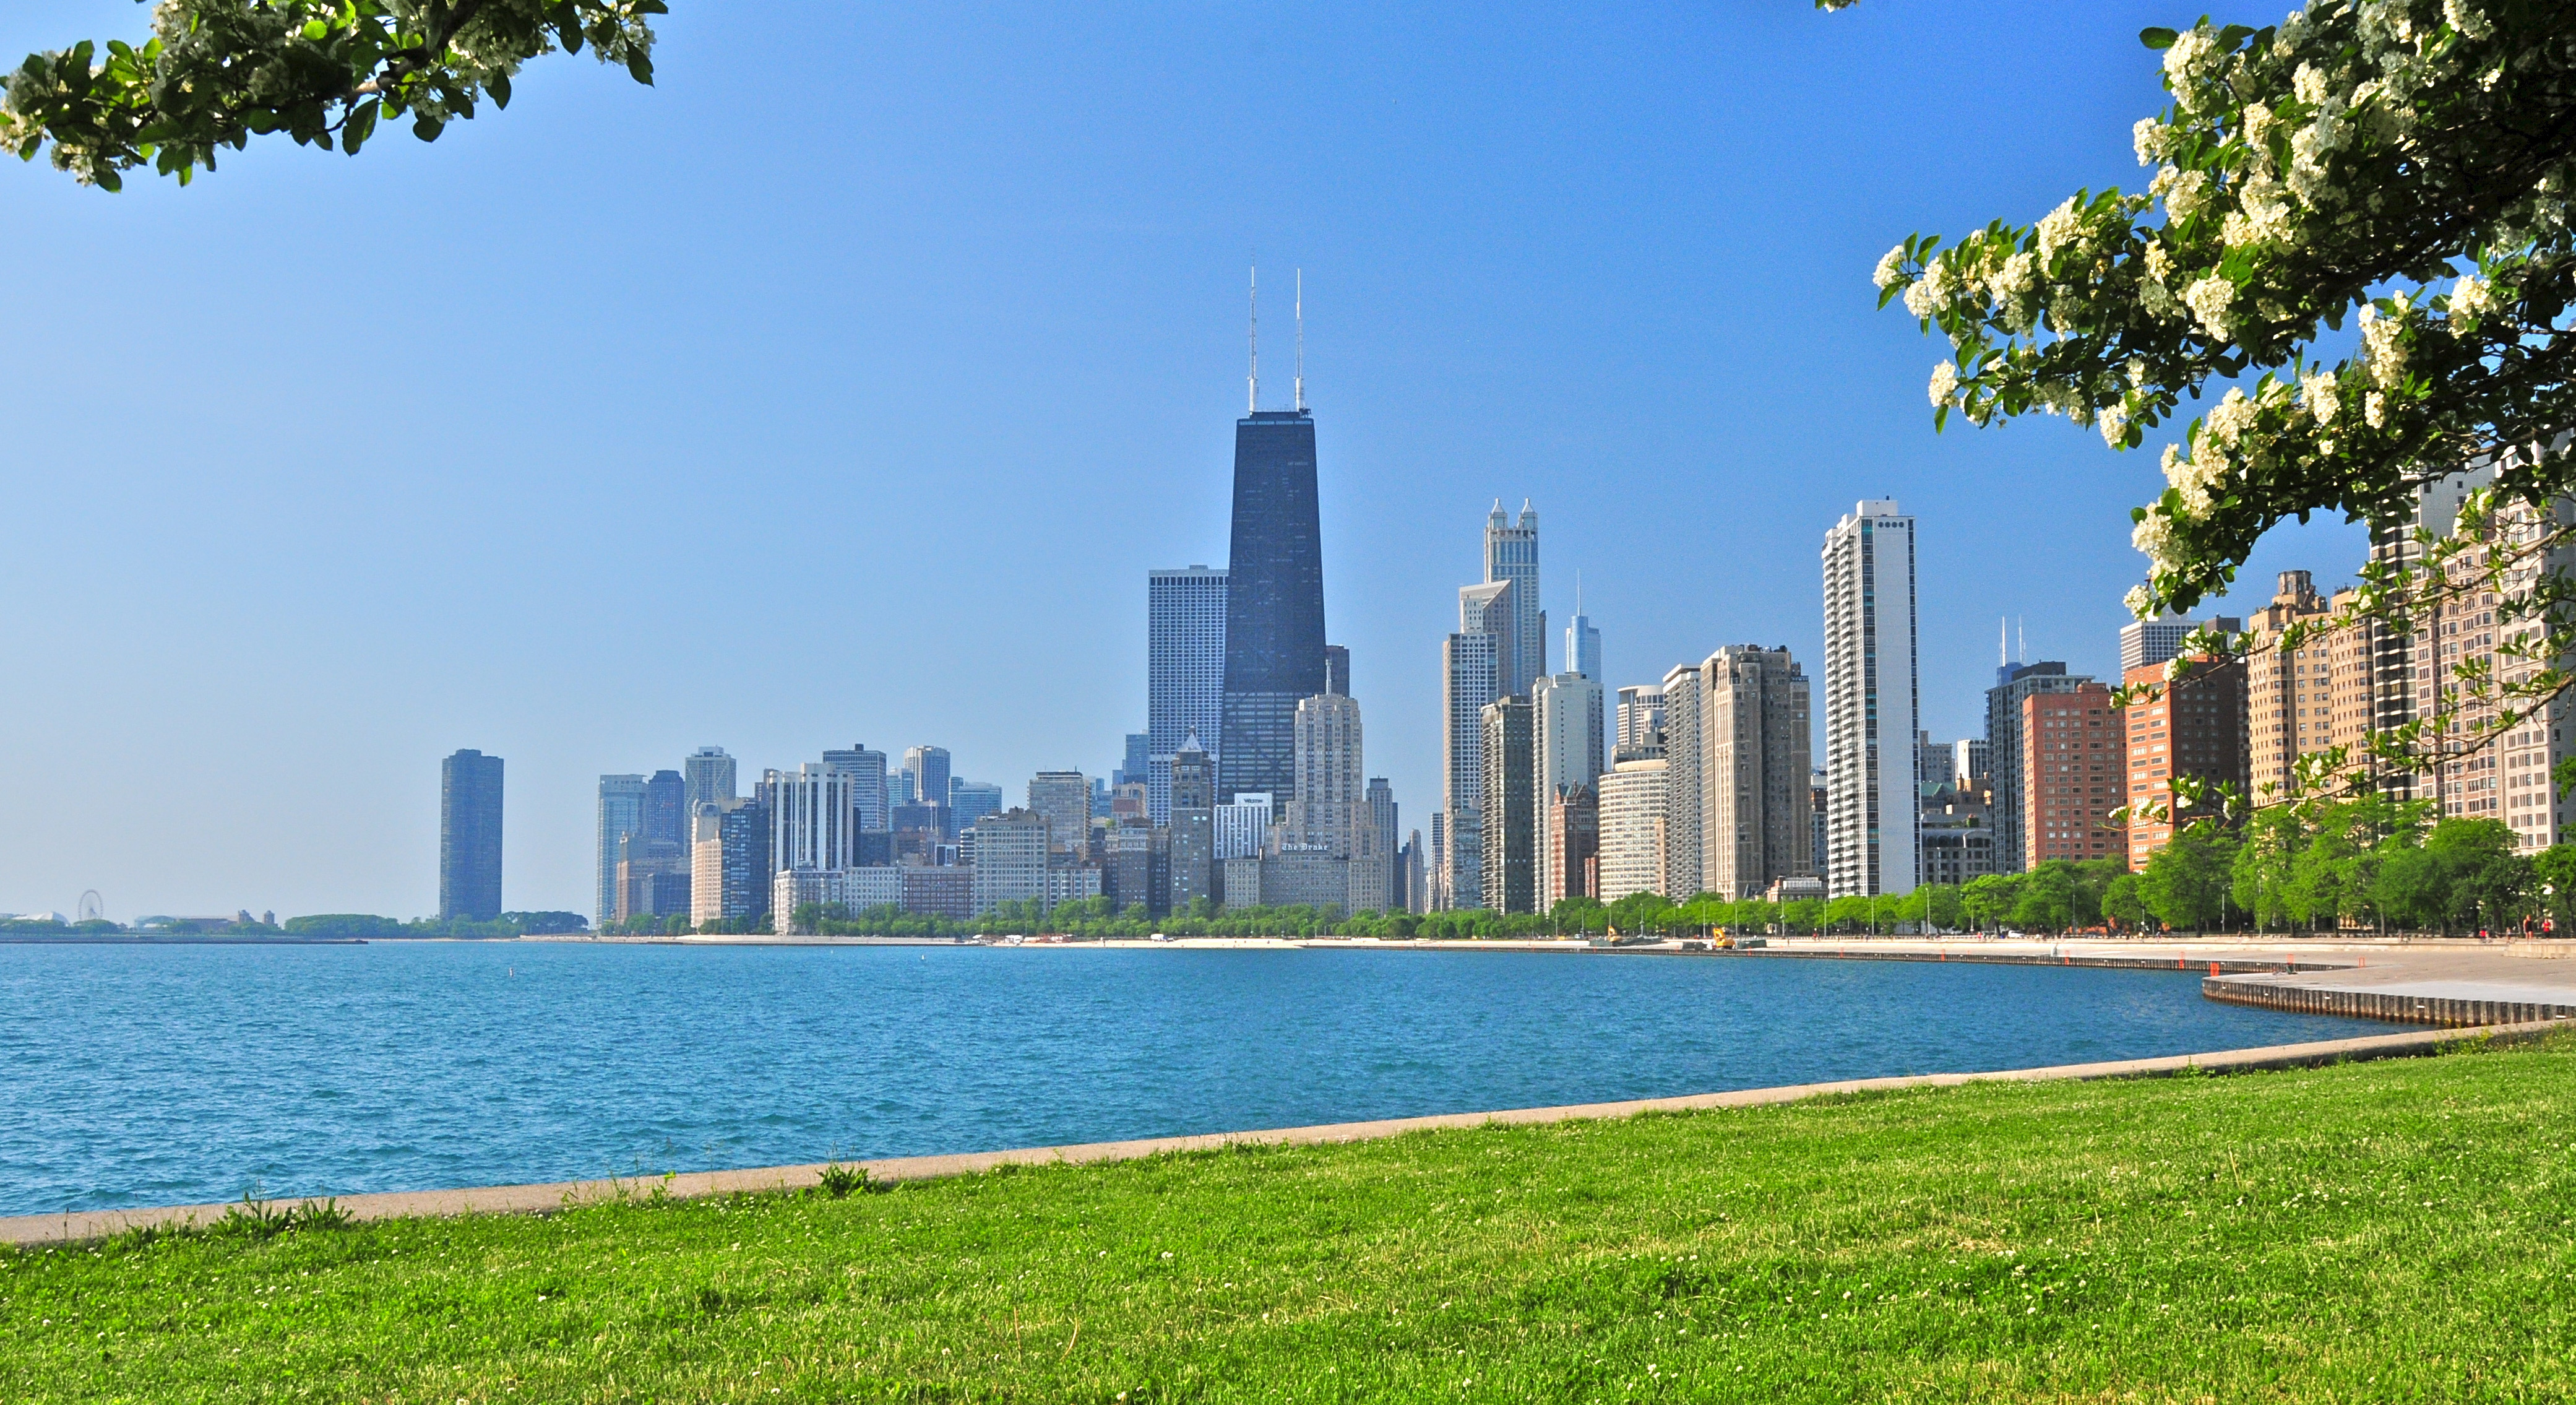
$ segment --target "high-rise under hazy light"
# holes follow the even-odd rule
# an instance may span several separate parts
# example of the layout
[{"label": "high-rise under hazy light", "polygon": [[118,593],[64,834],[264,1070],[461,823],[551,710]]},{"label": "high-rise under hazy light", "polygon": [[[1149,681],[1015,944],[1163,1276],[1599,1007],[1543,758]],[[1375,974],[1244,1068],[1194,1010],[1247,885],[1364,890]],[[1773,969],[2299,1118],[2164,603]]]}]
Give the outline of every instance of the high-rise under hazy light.
[{"label": "high-rise under hazy light", "polygon": [[1606,682],[1601,659],[1601,633],[1582,611],[1580,590],[1578,585],[1576,612],[1567,625],[1563,671],[1579,674],[1596,682]]},{"label": "high-rise under hazy light", "polygon": [[1193,737],[1212,764],[1221,754],[1221,720],[1225,678],[1228,572],[1200,565],[1154,571],[1149,574],[1148,814],[1155,825],[1169,823],[1172,757]]},{"label": "high-rise under hazy light", "polygon": [[1921,806],[1915,759],[1919,714],[1915,572],[1915,523],[1891,500],[1862,500],[1828,532],[1823,546],[1829,868],[1826,880],[1831,896],[1903,895],[1917,884]]},{"label": "high-rise under hazy light", "polygon": [[654,773],[645,787],[641,833],[650,841],[680,845],[688,841],[689,821],[685,782],[677,770],[661,770]]},{"label": "high-rise under hazy light", "polygon": [[1511,581],[1512,651],[1502,662],[1501,694],[1527,696],[1533,683],[1547,672],[1546,618],[1542,608],[1537,514],[1526,499],[1516,523],[1508,519],[1498,499],[1489,515],[1484,541],[1484,578],[1486,582]]},{"label": "high-rise under hazy light", "polygon": [[826,749],[821,754],[822,764],[829,769],[860,778],[853,795],[854,820],[861,831],[881,831],[890,828],[889,759],[885,753],[855,742],[848,749]]},{"label": "high-rise under hazy light", "polygon": [[917,803],[945,806],[950,800],[951,755],[945,748],[924,745],[908,748],[904,754],[903,769],[913,776]]},{"label": "high-rise under hazy light", "polygon": [[1481,902],[1484,708],[1506,694],[1500,684],[1512,642],[1512,582],[1504,581],[1462,587],[1459,592],[1460,628],[1443,642],[1443,811],[1446,827],[1435,884],[1450,903],[1471,904]]},{"label": "high-rise under hazy light", "polygon": [[464,748],[443,760],[440,869],[440,918],[490,920],[502,911],[503,760]]},{"label": "high-rise under hazy light", "polygon": [[624,839],[642,835],[646,782],[641,774],[618,774],[599,777],[597,799],[597,873],[595,922],[603,927],[616,920],[619,891],[617,869]]},{"label": "high-rise under hazy light", "polygon": [[733,799],[737,794],[737,762],[720,747],[706,746],[699,749],[683,760],[684,812],[693,818],[702,804]]},{"label": "high-rise under hazy light", "polygon": [[1223,696],[1215,750],[1220,801],[1246,791],[1293,792],[1295,715],[1299,700],[1325,692],[1325,629],[1315,431],[1311,415],[1301,408],[1287,411],[1252,411],[1237,423],[1226,609]]}]

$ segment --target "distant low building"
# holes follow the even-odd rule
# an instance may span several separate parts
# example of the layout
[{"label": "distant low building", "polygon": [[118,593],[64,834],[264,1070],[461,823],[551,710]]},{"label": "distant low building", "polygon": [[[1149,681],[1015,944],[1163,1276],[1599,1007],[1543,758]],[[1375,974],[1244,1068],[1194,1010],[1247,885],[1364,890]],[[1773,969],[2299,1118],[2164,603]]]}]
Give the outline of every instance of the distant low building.
[{"label": "distant low building", "polygon": [[783,870],[774,875],[771,898],[774,931],[804,930],[792,927],[795,914],[802,906],[839,904],[854,916],[878,908],[904,905],[905,893],[901,871],[893,868],[857,868],[838,870]]},{"label": "distant low building", "polygon": [[910,914],[941,917],[961,921],[970,920],[978,914],[973,870],[964,867],[901,865],[889,871],[901,875],[903,909]]},{"label": "distant low building", "polygon": [[975,860],[972,903],[975,913],[988,912],[1000,904],[1047,898],[1050,842],[1048,821],[1032,810],[1017,808],[982,817],[975,826]]}]

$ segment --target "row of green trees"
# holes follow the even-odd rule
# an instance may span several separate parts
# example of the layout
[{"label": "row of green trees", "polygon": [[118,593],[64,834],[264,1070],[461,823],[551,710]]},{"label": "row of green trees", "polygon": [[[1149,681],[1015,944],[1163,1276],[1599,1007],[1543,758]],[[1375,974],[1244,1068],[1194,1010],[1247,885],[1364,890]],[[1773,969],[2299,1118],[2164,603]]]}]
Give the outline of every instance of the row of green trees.
[{"label": "row of green trees", "polygon": [[[130,931],[215,934],[239,936],[280,935],[341,938],[502,937],[580,933],[589,930],[588,919],[574,912],[507,912],[492,920],[421,918],[407,920],[373,914],[318,914],[289,918],[282,923],[149,920],[135,928],[102,919],[74,922],[28,919],[0,919],[0,933],[35,934],[113,935]],[[686,918],[679,918],[675,930],[689,931]]]},{"label": "row of green trees", "polygon": [[506,912],[491,920],[424,918],[405,920],[373,914],[320,914],[290,918],[279,925],[286,934],[305,936],[399,938],[406,937],[501,937],[572,934],[589,931],[589,922],[582,914],[560,911]]},{"label": "row of green trees", "polygon": [[[2524,856],[2506,825],[2486,819],[2435,818],[2431,804],[2373,797],[2341,803],[2267,809],[2239,833],[2204,823],[2183,830],[2134,874],[2118,858],[2046,861],[2026,873],[1980,877],[1962,885],[1927,885],[1899,897],[1732,901],[1705,892],[1678,903],[1662,895],[1638,892],[1608,904],[1587,898],[1566,899],[1545,914],[1364,912],[1350,916],[1306,906],[1218,909],[1203,899],[1162,918],[1096,898],[1050,906],[1037,900],[1004,903],[970,921],[880,907],[854,912],[838,904],[804,906],[791,915],[794,930],[826,934],[945,938],[994,933],[1062,933],[1082,940],[1240,936],[1444,939],[1745,934],[1867,935],[1926,932],[2207,931],[2328,931],[2355,924],[2390,931],[2564,931],[2576,912],[2576,846],[2562,845]],[[683,918],[650,918],[611,931],[674,933],[692,930]],[[767,930],[762,918],[696,928],[706,932]]]}]

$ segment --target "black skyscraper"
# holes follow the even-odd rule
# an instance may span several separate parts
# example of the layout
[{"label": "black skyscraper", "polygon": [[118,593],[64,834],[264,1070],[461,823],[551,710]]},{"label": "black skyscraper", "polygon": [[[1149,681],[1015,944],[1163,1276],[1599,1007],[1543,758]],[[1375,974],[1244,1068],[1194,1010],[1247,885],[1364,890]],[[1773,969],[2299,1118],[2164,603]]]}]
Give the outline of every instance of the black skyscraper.
[{"label": "black skyscraper", "polygon": [[1284,801],[1294,795],[1294,720],[1297,701],[1326,691],[1326,663],[1315,437],[1311,414],[1301,410],[1250,413],[1237,427],[1227,605],[1218,792],[1227,803],[1240,792],[1270,792]]},{"label": "black skyscraper", "polygon": [[444,919],[491,920],[502,912],[503,759],[465,748],[443,760],[440,872],[440,916]]}]

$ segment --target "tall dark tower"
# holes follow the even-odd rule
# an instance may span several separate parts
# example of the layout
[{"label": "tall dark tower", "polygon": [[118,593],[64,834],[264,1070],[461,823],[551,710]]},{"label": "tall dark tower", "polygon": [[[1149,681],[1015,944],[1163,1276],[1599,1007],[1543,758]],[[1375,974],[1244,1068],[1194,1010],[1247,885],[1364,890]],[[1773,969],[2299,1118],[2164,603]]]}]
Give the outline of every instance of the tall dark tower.
[{"label": "tall dark tower", "polygon": [[1312,414],[1303,409],[1250,413],[1237,424],[1227,605],[1218,792],[1223,803],[1242,792],[1269,792],[1284,802],[1294,794],[1294,720],[1297,701],[1326,691],[1326,656],[1315,438]]},{"label": "tall dark tower", "polygon": [[502,911],[502,828],[503,760],[466,748],[443,760],[440,871],[440,916],[444,919],[491,920]]}]

